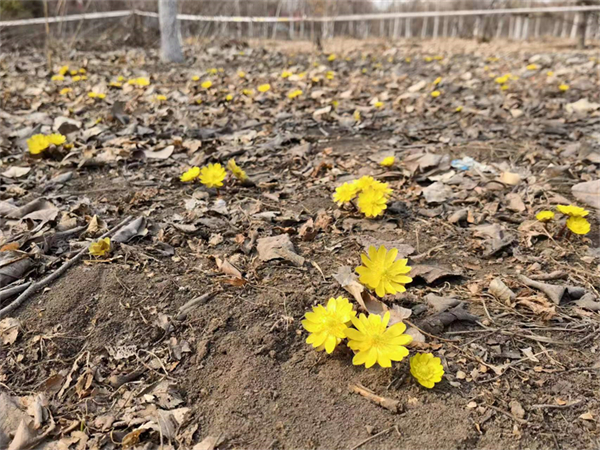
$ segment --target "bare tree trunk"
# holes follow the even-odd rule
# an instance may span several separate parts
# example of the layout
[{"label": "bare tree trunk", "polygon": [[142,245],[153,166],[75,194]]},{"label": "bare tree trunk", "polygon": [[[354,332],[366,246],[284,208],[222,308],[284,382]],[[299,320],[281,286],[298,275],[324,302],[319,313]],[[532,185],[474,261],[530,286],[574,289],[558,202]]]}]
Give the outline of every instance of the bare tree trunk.
[{"label": "bare tree trunk", "polygon": [[179,24],[177,18],[178,8],[178,4],[177,0],[159,0],[159,18],[161,37],[161,57],[164,62],[183,62],[184,58],[181,47],[180,38],[180,33]]}]

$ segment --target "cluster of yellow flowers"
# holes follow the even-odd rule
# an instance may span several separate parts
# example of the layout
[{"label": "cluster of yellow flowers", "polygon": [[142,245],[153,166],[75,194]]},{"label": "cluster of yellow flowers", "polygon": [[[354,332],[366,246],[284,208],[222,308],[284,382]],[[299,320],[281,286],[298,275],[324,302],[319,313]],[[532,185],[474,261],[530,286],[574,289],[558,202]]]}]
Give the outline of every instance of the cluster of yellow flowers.
[{"label": "cluster of yellow flowers", "polygon": [[392,192],[388,184],[374,179],[369,176],[364,176],[359,179],[352,182],[347,182],[336,188],[336,192],[333,195],[333,200],[340,206],[350,202],[358,195],[357,205],[358,209],[367,217],[376,217],[382,214],[387,207],[387,203]]},{"label": "cluster of yellow flowers", "polygon": [[[566,223],[566,227],[572,232],[579,235],[587,235],[592,227],[585,217],[590,213],[583,208],[572,205],[557,205],[557,210],[568,217]],[[549,222],[554,219],[555,213],[547,209],[536,214],[536,219],[542,222]]]},{"label": "cluster of yellow flowers", "polygon": [[94,99],[105,99],[106,95],[103,93],[98,93],[91,91],[93,92],[88,92],[88,97]]},{"label": "cluster of yellow flowers", "polygon": [[[191,182],[198,178],[201,183],[209,188],[221,188],[226,175],[226,170],[218,163],[214,164],[210,164],[201,168],[197,167],[192,167],[181,175],[180,181],[185,182]],[[245,171],[238,166],[233,158],[227,162],[227,167],[234,176],[241,181],[249,180]]]},{"label": "cluster of yellow flowers", "polygon": [[52,145],[58,146],[66,142],[66,137],[59,133],[54,133],[49,135],[39,134],[34,135],[30,137],[27,141],[27,143],[30,154],[35,155],[39,154],[45,150]]},{"label": "cluster of yellow flowers", "polygon": [[52,81],[62,81],[65,79],[65,75],[70,75],[72,81],[76,82],[82,80],[86,80],[88,75],[84,75],[88,72],[83,68],[76,70],[69,70],[69,66],[65,65],[60,68],[57,74],[53,75],[51,78]]}]

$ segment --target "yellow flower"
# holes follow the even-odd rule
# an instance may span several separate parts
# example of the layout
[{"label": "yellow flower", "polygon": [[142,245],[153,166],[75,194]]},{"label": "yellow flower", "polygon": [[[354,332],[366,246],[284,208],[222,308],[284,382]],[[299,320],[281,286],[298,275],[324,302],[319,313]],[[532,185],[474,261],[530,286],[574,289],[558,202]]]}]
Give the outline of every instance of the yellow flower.
[{"label": "yellow flower", "polygon": [[505,76],[498,77],[494,80],[497,84],[501,84],[501,85],[506,83],[509,79],[509,75],[503,75]]},{"label": "yellow flower", "polygon": [[207,74],[208,73],[212,75],[216,75],[218,71],[216,68],[211,68],[207,70]]},{"label": "yellow flower", "polygon": [[80,79],[83,80],[87,80],[87,76],[85,75],[81,75]]},{"label": "yellow flower", "polygon": [[375,291],[378,296],[382,297],[387,294],[395,294],[398,292],[405,292],[406,290],[404,285],[412,282],[412,278],[405,275],[411,271],[411,267],[406,265],[408,260],[404,259],[395,260],[399,252],[396,248],[391,248],[388,252],[384,245],[378,248],[370,246],[368,250],[368,255],[362,252],[361,259],[363,264],[355,269],[360,276],[359,279],[362,284]]},{"label": "yellow flower", "polygon": [[443,56],[439,55],[437,55],[433,57],[433,59],[438,61],[443,59]]},{"label": "yellow flower", "polygon": [[111,242],[109,237],[98,240],[97,242],[90,244],[89,249],[89,253],[94,256],[102,256],[106,254],[106,253],[110,251]]},{"label": "yellow flower", "polygon": [[328,61],[332,62],[333,61],[336,59],[336,55],[334,54],[330,54],[328,57]]},{"label": "yellow flower", "polygon": [[57,75],[53,75],[51,79],[53,81],[62,81],[64,80],[64,76],[59,74]]},{"label": "yellow flower", "polygon": [[406,57],[405,60],[405,62],[410,63],[411,62],[411,58],[410,57]]},{"label": "yellow flower", "polygon": [[292,72],[290,71],[284,70],[281,75],[281,77],[285,79],[286,78],[290,77],[292,74]]},{"label": "yellow flower", "polygon": [[113,82],[115,81],[111,82],[110,81],[109,86],[112,87],[120,88],[122,87],[122,83],[118,82]]},{"label": "yellow flower", "polygon": [[354,182],[356,185],[359,191],[365,191],[370,189],[383,194],[386,198],[391,195],[392,191],[389,187],[388,183],[381,182],[374,179],[370,176],[364,176]]},{"label": "yellow flower", "polygon": [[197,75],[195,75],[191,77],[191,80],[194,81],[199,81],[200,79],[201,78]]},{"label": "yellow flower", "polygon": [[60,95],[65,95],[71,92],[72,92],[72,88],[64,87],[66,88],[63,88],[60,92],[59,91]]},{"label": "yellow flower", "polygon": [[536,70],[537,70],[538,66],[535,64],[530,64],[526,66],[526,69],[531,71]]},{"label": "yellow flower", "polygon": [[70,70],[70,75],[72,76],[77,75],[78,71],[77,73],[77,70]]},{"label": "yellow flower", "polygon": [[85,68],[81,68],[77,71],[81,74],[85,74],[87,72]]},{"label": "yellow flower", "polygon": [[192,167],[183,173],[180,177],[180,181],[183,182],[188,182],[192,181],[198,177],[200,173],[200,168],[198,167]]},{"label": "yellow flower", "polygon": [[425,62],[430,62],[434,59],[432,57],[426,56],[428,57],[424,57]]},{"label": "yellow flower", "polygon": [[538,221],[544,222],[548,222],[551,221],[554,217],[555,216],[554,212],[545,210],[538,213],[535,216]]},{"label": "yellow flower", "polygon": [[334,79],[335,75],[335,72],[333,71],[327,71],[326,73],[326,77],[329,81],[330,80]]},{"label": "yellow flower", "polygon": [[252,89],[243,89],[242,92],[242,94],[246,96],[251,97],[254,95],[254,90]]},{"label": "yellow flower", "polygon": [[339,101],[335,100],[331,100],[333,101],[331,103],[335,111],[336,109],[337,111],[337,109],[339,105]]},{"label": "yellow flower", "polygon": [[372,186],[375,182],[374,178],[370,176],[364,176],[359,179],[355,181],[356,184],[360,192],[361,191],[365,190],[368,188]]},{"label": "yellow flower", "polygon": [[234,176],[241,181],[247,180],[248,178],[246,172],[237,165],[234,158],[232,158],[228,161],[227,166],[227,168],[231,171]]},{"label": "yellow flower", "polygon": [[297,77],[300,79],[302,79],[306,77],[306,72],[302,72],[298,74],[297,73]]},{"label": "yellow flower", "polygon": [[209,188],[218,188],[223,186],[223,181],[226,175],[225,169],[218,163],[210,164],[207,166],[202,167],[199,178],[202,184],[203,184]]},{"label": "yellow flower", "polygon": [[346,182],[341,185],[337,187],[335,192],[333,195],[333,200],[340,206],[351,201],[357,194],[359,190],[355,182],[351,183]]},{"label": "yellow flower", "polygon": [[73,82],[77,82],[81,80],[82,77],[78,75],[77,76],[73,76],[72,79]]},{"label": "yellow flower", "polygon": [[117,81],[121,82],[125,81],[125,77],[121,75],[120,74],[117,78]]},{"label": "yellow flower", "polygon": [[331,354],[339,342],[346,337],[346,331],[349,323],[356,313],[347,298],[341,297],[336,298],[330,298],[326,307],[320,305],[313,307],[313,311],[305,313],[305,319],[301,322],[303,326],[310,334],[306,342],[314,347],[318,350],[324,350],[328,353]]},{"label": "yellow flower", "polygon": [[358,318],[352,318],[352,323],[355,328],[347,328],[344,333],[348,339],[348,347],[356,352],[352,361],[354,365],[360,365],[364,364],[366,368],[371,368],[376,362],[382,367],[391,367],[391,361],[400,361],[410,353],[405,346],[412,342],[412,336],[405,334],[406,325],[400,322],[393,325],[388,328],[388,324],[390,319],[390,313],[386,312],[382,318],[380,315],[370,314],[368,318],[362,313]]},{"label": "yellow flower", "polygon": [[552,71],[548,71],[547,74],[548,77],[550,77],[554,76],[554,72]]},{"label": "yellow flower", "polygon": [[201,83],[201,87],[204,89],[208,89],[212,87],[213,84],[212,81],[208,80]]},{"label": "yellow flower", "polygon": [[590,232],[590,224],[585,218],[578,216],[572,216],[567,219],[566,224],[569,230],[576,234],[580,235],[584,235]]},{"label": "yellow flower", "polygon": [[560,84],[558,88],[559,88],[560,91],[564,92],[568,90],[569,90],[569,85],[562,83],[564,84]]},{"label": "yellow flower", "polygon": [[143,87],[141,86],[147,86],[151,83],[150,82],[149,78],[143,77],[140,77],[128,80],[128,84],[131,85]]},{"label": "yellow flower", "polygon": [[508,90],[509,88],[508,84],[502,84],[501,86],[501,90],[504,91]]},{"label": "yellow flower", "polygon": [[410,358],[410,369],[411,373],[421,385],[427,388],[433,388],[435,384],[441,381],[444,374],[444,370],[440,358],[435,357],[430,353],[420,353]]},{"label": "yellow flower", "polygon": [[47,141],[51,144],[58,146],[66,142],[66,137],[63,135],[59,133],[54,133],[47,136],[46,137]]},{"label": "yellow flower", "polygon": [[379,109],[383,107],[384,105],[385,104],[381,101],[378,101],[374,103],[374,107],[378,108]]},{"label": "yellow flower", "polygon": [[160,95],[160,94],[156,96],[156,100],[159,101],[166,101],[167,99],[168,98],[164,95]]},{"label": "yellow flower", "polygon": [[34,155],[39,154],[43,151],[49,147],[50,143],[46,135],[40,134],[36,134],[29,138],[27,141],[28,148],[30,153]]},{"label": "yellow flower", "polygon": [[491,62],[496,62],[500,59],[497,57],[488,57],[486,60],[486,61]]},{"label": "yellow flower", "polygon": [[247,77],[245,72],[240,70],[240,71],[237,72],[238,77],[243,78]]},{"label": "yellow flower", "polygon": [[353,117],[356,122],[359,122],[361,119],[361,115],[359,110],[355,110],[353,114]]},{"label": "yellow flower", "polygon": [[557,205],[557,210],[563,214],[573,217],[584,217],[588,215],[590,211],[588,211],[583,208],[572,205]]},{"label": "yellow flower", "polygon": [[88,95],[88,97],[93,98],[103,99],[107,96],[105,94],[101,93],[89,92]]},{"label": "yellow flower", "polygon": [[297,97],[298,97],[303,94],[303,91],[298,89],[289,93],[288,96],[289,99],[293,99]]},{"label": "yellow flower", "polygon": [[270,84],[266,83],[267,84],[262,84],[258,86],[258,91],[262,93],[264,93],[270,90],[271,87]]},{"label": "yellow flower", "polygon": [[230,101],[233,99],[233,95],[232,94],[228,94],[225,98],[225,100],[229,102]]},{"label": "yellow flower", "polygon": [[442,77],[438,77],[434,80],[433,84],[435,85],[437,85],[442,81]]},{"label": "yellow flower", "polygon": [[436,90],[432,92],[431,91],[431,96],[434,98],[436,98],[440,96],[441,94],[441,92],[437,90]]},{"label": "yellow flower", "polygon": [[463,107],[462,106],[458,106],[455,110],[456,113],[457,111],[457,113],[462,111],[463,109]]},{"label": "yellow flower", "polygon": [[363,213],[367,217],[376,217],[382,214],[387,207],[387,199],[383,193],[374,189],[370,188],[359,194],[357,204],[359,211]]},{"label": "yellow flower", "polygon": [[389,157],[385,157],[380,163],[380,165],[386,167],[390,167],[394,164],[395,160],[395,157],[393,156],[387,156]]},{"label": "yellow flower", "polygon": [[59,69],[59,74],[64,76],[64,75],[68,73],[69,69],[69,66],[67,65],[63,66]]}]

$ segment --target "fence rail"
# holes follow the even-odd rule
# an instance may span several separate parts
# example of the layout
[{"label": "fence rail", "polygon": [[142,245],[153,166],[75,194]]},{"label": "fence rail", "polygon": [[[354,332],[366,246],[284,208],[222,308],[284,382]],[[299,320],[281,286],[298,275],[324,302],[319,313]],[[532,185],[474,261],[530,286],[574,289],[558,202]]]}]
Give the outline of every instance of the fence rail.
[{"label": "fence rail", "polygon": [[[344,15],[325,17],[311,17],[307,16],[295,17],[272,17],[236,16],[209,16],[182,14],[178,14],[177,19],[185,21],[241,23],[312,22],[321,22],[325,23],[338,22],[351,22],[377,20],[386,20],[420,18],[483,16],[545,14],[591,12],[600,11],[600,6],[565,6],[530,8],[514,8],[475,10],[432,11],[397,12]],[[83,20],[123,17],[135,15],[149,17],[158,18],[158,13],[136,10],[128,10],[68,15],[55,17],[27,19],[8,21],[0,21],[0,27],[9,27]]]}]

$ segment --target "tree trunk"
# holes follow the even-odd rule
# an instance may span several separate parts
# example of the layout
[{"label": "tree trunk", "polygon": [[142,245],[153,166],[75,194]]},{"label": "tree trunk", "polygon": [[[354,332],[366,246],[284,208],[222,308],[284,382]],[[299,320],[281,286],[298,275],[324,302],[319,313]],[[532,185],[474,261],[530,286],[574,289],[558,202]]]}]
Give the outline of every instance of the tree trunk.
[{"label": "tree trunk", "polygon": [[184,57],[181,49],[179,24],[177,18],[178,8],[178,4],[177,0],[159,0],[159,18],[161,37],[161,57],[164,62],[178,63],[184,61]]}]

